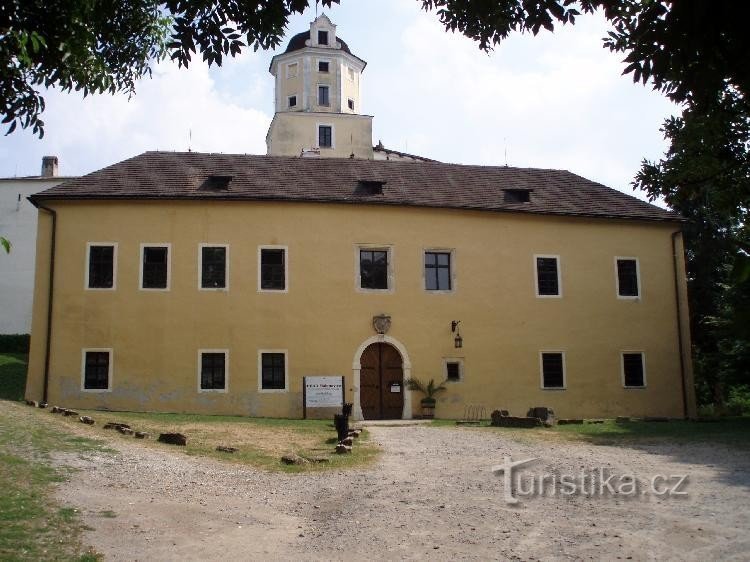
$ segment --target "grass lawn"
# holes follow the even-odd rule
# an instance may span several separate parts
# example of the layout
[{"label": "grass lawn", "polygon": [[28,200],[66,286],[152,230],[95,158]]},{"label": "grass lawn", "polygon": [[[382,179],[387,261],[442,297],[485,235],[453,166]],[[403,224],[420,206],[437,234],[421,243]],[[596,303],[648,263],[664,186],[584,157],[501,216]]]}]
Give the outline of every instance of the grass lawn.
[{"label": "grass lawn", "polygon": [[[485,421],[479,427],[483,430],[503,432],[510,436],[524,441],[532,439],[551,439],[585,441],[595,444],[609,445],[641,443],[673,442],[678,443],[713,442],[737,447],[750,448],[750,417],[742,418],[723,418],[710,422],[700,422],[680,420],[672,420],[668,422],[650,422],[636,421],[617,423],[613,420],[606,420],[600,424],[581,424],[559,425],[552,428],[537,428],[529,429],[492,427]],[[443,426],[454,426],[456,422],[447,420],[435,420],[432,425]]]},{"label": "grass lawn", "polygon": [[[75,410],[82,414],[91,416],[97,423],[93,426],[85,426],[72,417],[66,418],[47,413],[42,414],[98,438],[104,438],[115,442],[123,441],[143,446],[160,448],[164,450],[183,452],[188,455],[213,457],[224,461],[246,464],[271,471],[296,472],[345,468],[366,465],[377,457],[379,450],[370,440],[366,430],[356,441],[352,454],[335,455],[336,433],[330,420],[300,420],[180,414],[114,412]],[[136,431],[144,431],[150,434],[149,440],[137,440],[130,436],[122,435],[116,431],[102,429],[107,422],[119,422],[128,424]],[[285,465],[280,461],[281,455],[293,453],[303,457],[327,458],[328,462],[299,465]],[[187,447],[182,447],[162,444],[156,441],[160,433],[183,433],[187,438]],[[236,447],[239,451],[231,454],[215,451],[218,445]]]},{"label": "grass lawn", "polygon": [[0,353],[0,399],[16,401],[23,400],[25,391],[27,358],[26,354],[4,353]]},{"label": "grass lawn", "polygon": [[85,553],[80,541],[82,527],[76,509],[59,505],[51,497],[54,484],[63,481],[67,475],[66,470],[53,466],[50,460],[50,453],[61,451],[85,453],[95,450],[106,450],[100,443],[51,428],[44,424],[33,424],[33,412],[20,404],[2,401],[0,405],[0,560],[73,560],[86,561],[99,559],[95,554]]}]

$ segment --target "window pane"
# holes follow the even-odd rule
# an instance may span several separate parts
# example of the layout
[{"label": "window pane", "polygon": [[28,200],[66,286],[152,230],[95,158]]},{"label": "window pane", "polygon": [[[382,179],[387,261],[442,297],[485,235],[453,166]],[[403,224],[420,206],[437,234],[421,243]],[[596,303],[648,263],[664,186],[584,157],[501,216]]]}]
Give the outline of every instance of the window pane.
[{"label": "window pane", "polygon": [[222,247],[202,247],[202,273],[201,288],[226,288],[226,248]]},{"label": "window pane", "polygon": [[319,29],[318,34],[318,44],[328,45],[328,32],[326,31],[320,31]]},{"label": "window pane", "polygon": [[625,383],[625,387],[640,387],[644,386],[643,366],[643,358],[641,353],[625,353],[623,356],[623,364]]},{"label": "window pane", "polygon": [[109,365],[109,352],[86,352],[85,362],[84,383],[84,389],[104,390],[108,389]]},{"label": "window pane", "polygon": [[374,289],[388,289],[388,272],[387,251],[375,250],[360,250],[360,266],[361,288]]},{"label": "window pane", "polygon": [[619,296],[638,296],[638,290],[637,267],[636,260],[627,259],[621,260],[617,259],[618,284]]},{"label": "window pane", "polygon": [[332,146],[332,128],[329,126],[319,126],[319,146],[328,148]]},{"label": "window pane", "polygon": [[167,287],[168,265],[168,247],[145,247],[143,251],[143,288],[151,288],[164,289]]},{"label": "window pane", "polygon": [[450,274],[449,269],[445,267],[438,268],[438,290],[450,290]]},{"label": "window pane", "polygon": [[214,390],[220,390],[225,389],[225,353],[201,353],[201,389]]},{"label": "window pane", "polygon": [[90,246],[89,251],[89,288],[112,288],[114,277],[114,246]]},{"label": "window pane", "polygon": [[451,290],[451,285],[450,258],[450,253],[444,252],[425,252],[425,268],[426,290]]},{"label": "window pane", "polygon": [[285,270],[284,249],[261,249],[261,289],[276,290],[285,290]]},{"label": "window pane", "polygon": [[329,72],[329,64],[330,63],[321,61],[318,63],[319,67],[319,72],[325,72],[325,73]]},{"label": "window pane", "polygon": [[283,390],[285,387],[285,355],[282,353],[264,353],[262,356],[262,388],[270,390]]},{"label": "window pane", "polygon": [[563,355],[560,353],[542,353],[543,384],[544,388],[563,388],[564,384],[563,363]]},{"label": "window pane", "polygon": [[558,274],[558,266],[556,258],[540,258],[537,258],[537,271],[538,291],[539,295],[559,295]]},{"label": "window pane", "polygon": [[318,105],[325,106],[329,106],[329,88],[326,86],[319,86],[318,91]]},{"label": "window pane", "polygon": [[447,380],[460,380],[460,368],[459,363],[455,362],[450,362],[446,364],[447,371],[446,376]]}]

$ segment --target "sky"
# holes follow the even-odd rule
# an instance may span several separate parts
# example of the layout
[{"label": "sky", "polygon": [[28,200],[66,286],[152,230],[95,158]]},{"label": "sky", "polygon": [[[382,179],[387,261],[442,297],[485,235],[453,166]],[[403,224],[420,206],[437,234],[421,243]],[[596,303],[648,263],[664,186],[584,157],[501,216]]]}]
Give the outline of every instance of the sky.
[{"label": "sky", "polygon": [[[608,26],[601,15],[579,17],[575,26],[558,27],[554,33],[543,31],[537,36],[514,34],[488,54],[463,35],[446,32],[435,13],[425,13],[417,0],[342,0],[341,5],[325,10],[354,54],[368,62],[362,78],[362,112],[373,116],[373,144],[381,140],[386,147],[452,163],[564,169],[642,198],[630,185],[643,159],[658,160],[668,148],[659,130],[664,119],[679,110],[662,95],[622,74],[622,55],[611,53],[601,45]],[[265,135],[273,115],[273,80],[267,69],[274,52],[249,50],[211,70],[197,56],[187,71],[165,61],[154,68],[153,78],[139,81],[135,96],[113,95],[83,96],[51,90],[46,92],[45,135],[41,141],[27,130],[0,137],[0,177],[38,175],[43,155],[58,155],[61,175],[82,175],[148,150],[162,150],[266,154]],[[292,18],[278,52],[282,52],[293,34],[307,30],[316,13],[313,8]]]}]

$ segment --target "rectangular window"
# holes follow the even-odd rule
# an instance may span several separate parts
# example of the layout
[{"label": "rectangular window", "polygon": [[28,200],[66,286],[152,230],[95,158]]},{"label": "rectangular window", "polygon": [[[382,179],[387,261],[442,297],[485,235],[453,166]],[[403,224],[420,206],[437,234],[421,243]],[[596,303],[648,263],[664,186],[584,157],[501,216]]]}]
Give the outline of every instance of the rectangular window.
[{"label": "rectangular window", "polygon": [[561,295],[560,284],[559,257],[555,256],[535,256],[536,284],[536,288],[537,296],[544,297],[557,297]]},{"label": "rectangular window", "polygon": [[355,76],[355,72],[353,68],[349,67],[347,67],[347,77],[350,81],[354,81]]},{"label": "rectangular window", "polygon": [[623,352],[622,357],[623,385],[627,388],[640,388],[645,387],[645,378],[644,357],[642,352]]},{"label": "rectangular window", "polygon": [[200,364],[200,390],[226,391],[227,387],[227,351],[223,350],[199,350]]},{"label": "rectangular window", "polygon": [[359,262],[360,266],[360,288],[365,289],[385,290],[389,289],[388,282],[388,250],[379,250],[361,249]]},{"label": "rectangular window", "polygon": [[324,73],[328,73],[329,71],[329,62],[327,61],[319,61],[318,64],[318,71]]},{"label": "rectangular window", "polygon": [[83,367],[83,390],[100,391],[105,391],[110,390],[111,366],[111,350],[105,350],[84,350]]},{"label": "rectangular window", "polygon": [[228,247],[224,245],[220,246],[208,245],[201,245],[200,250],[200,276],[200,289],[227,289],[227,257]]},{"label": "rectangular window", "polygon": [[141,289],[164,290],[169,290],[169,245],[147,245],[141,246]]},{"label": "rectangular window", "polygon": [[318,129],[319,143],[319,148],[332,148],[332,127],[325,125],[320,125]]},{"label": "rectangular window", "polygon": [[462,362],[458,360],[447,360],[445,363],[445,379],[448,381],[457,382],[463,379],[462,366]]},{"label": "rectangular window", "polygon": [[261,390],[286,390],[286,354],[283,352],[261,352]]},{"label": "rectangular window", "polygon": [[347,100],[348,108],[353,111],[354,111],[354,100],[350,98]]},{"label": "rectangular window", "polygon": [[318,32],[318,44],[321,45],[328,45],[328,31],[324,31],[320,30]]},{"label": "rectangular window", "polygon": [[261,290],[280,291],[286,290],[286,250],[283,248],[260,248],[260,261],[259,268]]},{"label": "rectangular window", "polygon": [[291,63],[287,64],[286,68],[287,72],[287,78],[293,78],[297,76],[298,74],[298,63],[294,62],[296,63]]},{"label": "rectangular window", "polygon": [[561,352],[541,352],[542,389],[565,389],[565,375],[564,354]]},{"label": "rectangular window", "polygon": [[634,298],[639,296],[640,290],[638,261],[634,258],[616,258],[617,291],[619,297]]},{"label": "rectangular window", "polygon": [[450,291],[452,287],[451,284],[451,256],[450,252],[425,252],[425,286],[426,290]]},{"label": "rectangular window", "polygon": [[330,105],[329,88],[328,86],[318,86],[318,105],[321,106],[326,106],[326,107]]},{"label": "rectangular window", "polygon": [[296,95],[294,95],[288,97],[288,107],[293,108],[291,107],[296,107],[297,103],[297,99]]},{"label": "rectangular window", "polygon": [[86,279],[86,285],[88,289],[115,289],[116,256],[116,244],[88,244],[88,248]]}]

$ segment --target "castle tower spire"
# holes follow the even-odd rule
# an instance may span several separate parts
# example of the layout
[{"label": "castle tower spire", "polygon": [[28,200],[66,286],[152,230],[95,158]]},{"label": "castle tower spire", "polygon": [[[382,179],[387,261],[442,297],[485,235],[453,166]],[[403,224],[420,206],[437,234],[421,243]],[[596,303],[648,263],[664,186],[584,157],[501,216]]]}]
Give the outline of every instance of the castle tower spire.
[{"label": "castle tower spire", "polygon": [[267,135],[267,154],[273,155],[299,156],[302,152],[318,149],[322,157],[350,157],[372,159],[372,116],[359,114],[361,103],[361,78],[366,62],[353,54],[346,43],[336,35],[336,27],[324,13],[310,23],[310,30],[298,34],[291,38],[285,52],[273,57],[269,69],[275,80],[275,113]]}]

